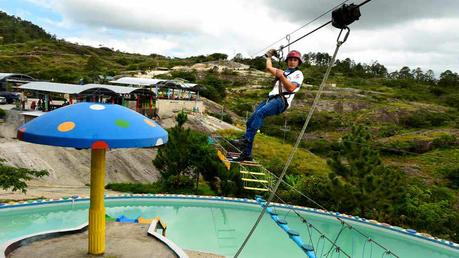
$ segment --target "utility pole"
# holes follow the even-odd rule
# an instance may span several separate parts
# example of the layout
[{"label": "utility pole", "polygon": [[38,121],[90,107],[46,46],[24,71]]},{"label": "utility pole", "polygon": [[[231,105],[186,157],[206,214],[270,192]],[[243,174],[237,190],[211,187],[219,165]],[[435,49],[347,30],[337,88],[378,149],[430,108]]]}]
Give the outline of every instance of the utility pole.
[{"label": "utility pole", "polygon": [[221,117],[221,121],[223,121],[224,110],[224,106],[222,104]]},{"label": "utility pole", "polygon": [[286,135],[287,132],[291,130],[290,129],[287,125],[287,121],[285,118],[284,124],[283,128],[282,126],[280,130],[283,131],[283,144],[285,143],[285,139]]}]

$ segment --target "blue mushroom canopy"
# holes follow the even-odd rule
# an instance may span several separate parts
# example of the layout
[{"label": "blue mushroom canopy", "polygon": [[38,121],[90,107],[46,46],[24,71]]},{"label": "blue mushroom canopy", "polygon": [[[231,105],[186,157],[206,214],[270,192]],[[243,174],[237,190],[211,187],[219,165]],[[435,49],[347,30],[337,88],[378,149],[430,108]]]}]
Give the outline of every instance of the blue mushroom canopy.
[{"label": "blue mushroom canopy", "polygon": [[18,139],[23,141],[40,144],[56,146],[71,147],[84,149],[95,148],[127,148],[148,147],[161,145],[167,142],[169,134],[154,121],[132,110],[122,106],[114,104],[108,104],[84,102],[76,104],[70,105],[55,110],[36,118],[18,128]]}]

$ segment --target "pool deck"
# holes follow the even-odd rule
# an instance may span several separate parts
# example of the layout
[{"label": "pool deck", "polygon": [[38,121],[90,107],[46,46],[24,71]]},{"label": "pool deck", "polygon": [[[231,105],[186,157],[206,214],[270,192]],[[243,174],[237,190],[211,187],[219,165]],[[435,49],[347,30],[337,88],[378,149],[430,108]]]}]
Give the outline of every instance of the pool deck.
[{"label": "pool deck", "polygon": [[[113,258],[132,257],[153,257],[176,258],[177,256],[174,252],[163,243],[152,237],[147,235],[149,225],[145,224],[122,223],[116,222],[107,222],[106,253],[102,256],[95,256],[87,254],[88,235],[87,231],[80,233],[37,241],[27,244],[15,250],[7,256],[16,258],[25,257],[31,257],[32,253],[34,258],[62,257],[76,258],[87,257],[109,257]],[[193,251],[185,251],[190,258],[219,258],[224,256]]]}]

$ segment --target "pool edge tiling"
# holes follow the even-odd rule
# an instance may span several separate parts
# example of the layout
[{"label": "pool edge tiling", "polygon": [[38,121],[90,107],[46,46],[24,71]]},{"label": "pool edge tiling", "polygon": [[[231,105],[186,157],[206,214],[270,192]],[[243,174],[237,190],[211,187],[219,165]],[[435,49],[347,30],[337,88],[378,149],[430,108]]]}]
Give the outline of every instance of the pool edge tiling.
[{"label": "pool edge tiling", "polygon": [[[437,238],[425,233],[419,233],[412,229],[406,229],[384,223],[355,216],[312,208],[293,205],[288,205],[277,203],[272,203],[272,206],[283,209],[287,209],[292,207],[302,212],[325,216],[329,218],[339,218],[354,223],[372,228],[377,228],[427,241],[428,243],[437,245],[459,251],[459,244],[446,240]],[[256,201],[251,199],[214,196],[184,195],[170,194],[122,194],[118,195],[105,195],[105,200],[143,200],[147,199],[158,200],[185,200],[202,202],[203,201],[209,201],[218,203],[220,202],[238,204],[242,204],[259,207]],[[54,204],[88,202],[90,198],[83,196],[73,196],[56,199],[44,199],[5,203],[0,203],[0,212],[3,210],[7,210]]]}]

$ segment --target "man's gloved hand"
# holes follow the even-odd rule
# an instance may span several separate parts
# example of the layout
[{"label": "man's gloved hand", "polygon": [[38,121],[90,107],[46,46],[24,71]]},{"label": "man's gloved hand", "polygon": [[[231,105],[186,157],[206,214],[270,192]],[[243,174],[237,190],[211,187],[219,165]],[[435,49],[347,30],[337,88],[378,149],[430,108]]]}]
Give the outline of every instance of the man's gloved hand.
[{"label": "man's gloved hand", "polygon": [[276,76],[278,78],[284,77],[284,71],[280,69],[276,69],[275,77]]},{"label": "man's gloved hand", "polygon": [[273,56],[278,57],[278,55],[277,50],[273,49],[271,49],[267,51],[265,55],[266,58],[271,58]]}]

